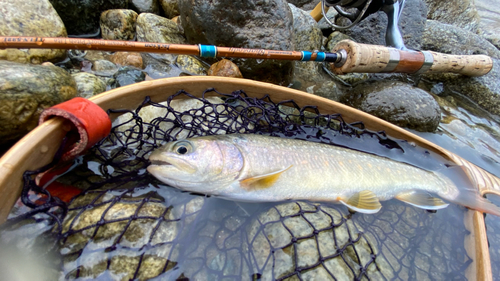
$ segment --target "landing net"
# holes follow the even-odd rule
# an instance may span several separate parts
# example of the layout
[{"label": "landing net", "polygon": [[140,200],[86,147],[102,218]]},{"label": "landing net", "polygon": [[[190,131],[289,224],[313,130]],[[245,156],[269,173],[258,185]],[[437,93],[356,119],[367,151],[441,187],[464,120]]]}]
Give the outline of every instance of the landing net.
[{"label": "landing net", "polygon": [[391,140],[382,133],[366,131],[361,123],[346,124],[339,114],[323,115],[313,106],[300,107],[291,100],[275,102],[268,96],[253,98],[240,91],[225,95],[209,88],[199,99],[181,90],[160,104],[147,99],[135,110],[109,110],[110,115],[123,114],[113,122],[112,133],[84,156],[76,159],[71,171],[57,178],[56,182],[79,193],[67,202],[34,185],[33,175],[42,171],[27,172],[21,200],[0,233],[1,240],[7,243],[20,245],[34,237],[44,243],[32,243],[40,260],[49,254],[56,261],[50,263],[59,279],[95,278],[99,279],[212,280],[465,280],[465,270],[472,262],[464,248],[464,237],[469,234],[463,223],[464,209],[452,204],[446,209],[431,213],[397,201],[383,202],[383,209],[375,215],[352,214],[342,205],[308,202],[297,202],[250,204],[237,203],[203,195],[186,193],[165,185],[147,173],[148,155],[156,148],[169,141],[197,136],[236,133],[272,135],[338,145],[390,157],[432,170],[447,165],[424,150],[402,141]]}]

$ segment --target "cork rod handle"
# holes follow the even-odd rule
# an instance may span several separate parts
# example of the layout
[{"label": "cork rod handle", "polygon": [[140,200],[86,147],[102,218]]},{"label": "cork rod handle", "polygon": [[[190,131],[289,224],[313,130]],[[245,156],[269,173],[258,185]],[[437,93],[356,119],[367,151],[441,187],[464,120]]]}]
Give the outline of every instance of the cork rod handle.
[{"label": "cork rod handle", "polygon": [[424,73],[428,72],[432,73],[449,72],[461,74],[469,76],[479,76],[487,74],[492,68],[493,64],[492,59],[485,55],[451,55],[428,51],[404,51],[384,46],[361,44],[348,40],[342,40],[334,48],[333,52],[338,52],[343,49],[347,52],[347,56],[342,63],[331,64],[332,71],[337,74],[343,74],[352,72],[373,73],[387,73],[391,72],[408,73]]}]

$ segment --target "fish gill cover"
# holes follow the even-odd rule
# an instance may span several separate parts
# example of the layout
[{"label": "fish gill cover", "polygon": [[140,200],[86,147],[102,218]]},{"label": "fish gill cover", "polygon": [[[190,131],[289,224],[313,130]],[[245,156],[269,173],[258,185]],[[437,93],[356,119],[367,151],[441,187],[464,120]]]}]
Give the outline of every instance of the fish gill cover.
[{"label": "fish gill cover", "polygon": [[[72,279],[205,280],[405,280],[414,279],[465,280],[465,270],[472,261],[464,248],[464,239],[469,233],[463,225],[464,208],[454,205],[434,213],[419,209],[395,200],[386,201],[380,213],[369,215],[349,212],[343,205],[309,202],[289,202],[256,204],[238,203],[201,195],[185,193],[165,185],[146,172],[149,154],[164,143],[182,138],[216,134],[249,133],[286,137],[343,146],[388,157],[431,170],[441,169],[449,164],[426,151],[403,141],[389,139],[382,133],[366,131],[361,123],[347,124],[339,114],[321,115],[314,106],[300,108],[292,101],[273,102],[267,95],[260,99],[248,97],[242,90],[225,95],[208,88],[201,99],[181,90],[162,104],[152,102],[147,96],[136,110],[110,109],[109,114],[122,113],[114,122],[111,134],[91,149],[88,154],[75,160],[71,170],[57,178],[55,188],[50,192],[37,187],[32,176],[42,171],[26,171],[21,203],[16,205],[0,234],[0,242],[29,248],[38,260],[53,258],[45,265],[54,268],[47,278]],[[58,195],[58,187],[74,191],[70,198]]]}]

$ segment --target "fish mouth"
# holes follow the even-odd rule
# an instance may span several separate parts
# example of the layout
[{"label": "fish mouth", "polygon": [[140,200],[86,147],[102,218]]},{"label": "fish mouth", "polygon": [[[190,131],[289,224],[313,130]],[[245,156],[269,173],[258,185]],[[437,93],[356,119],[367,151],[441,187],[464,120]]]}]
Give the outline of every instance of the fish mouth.
[{"label": "fish mouth", "polygon": [[151,161],[151,165],[171,165],[169,166],[174,165],[169,162],[162,160],[151,160],[150,163]]}]

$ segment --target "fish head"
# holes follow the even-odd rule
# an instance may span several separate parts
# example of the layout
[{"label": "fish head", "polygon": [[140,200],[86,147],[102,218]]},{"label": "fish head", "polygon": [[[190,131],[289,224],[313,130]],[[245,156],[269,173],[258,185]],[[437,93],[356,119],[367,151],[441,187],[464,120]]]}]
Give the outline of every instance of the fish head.
[{"label": "fish head", "polygon": [[235,181],[239,174],[243,166],[243,161],[242,156],[239,150],[235,145],[228,141],[211,139],[210,137],[196,138],[171,142],[153,152],[149,158],[151,165],[147,167],[148,172],[161,181],[171,186],[184,190],[194,192],[217,195],[228,185]]}]

